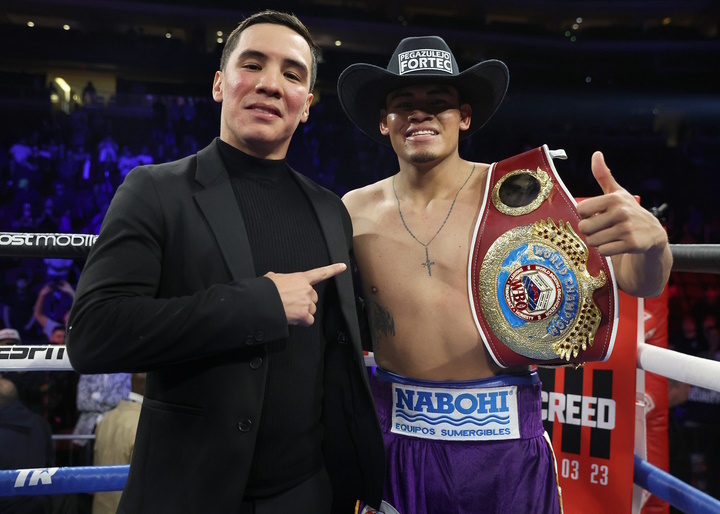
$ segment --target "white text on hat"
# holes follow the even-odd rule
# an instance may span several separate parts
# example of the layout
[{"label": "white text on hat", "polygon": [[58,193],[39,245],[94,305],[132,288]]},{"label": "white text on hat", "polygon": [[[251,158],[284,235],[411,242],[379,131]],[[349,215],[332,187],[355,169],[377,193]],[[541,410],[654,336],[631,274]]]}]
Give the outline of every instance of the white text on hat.
[{"label": "white text on hat", "polygon": [[398,55],[399,74],[401,75],[406,73],[429,70],[434,70],[446,72],[451,74],[453,73],[451,56],[450,52],[442,50],[428,49],[422,49],[403,52]]}]

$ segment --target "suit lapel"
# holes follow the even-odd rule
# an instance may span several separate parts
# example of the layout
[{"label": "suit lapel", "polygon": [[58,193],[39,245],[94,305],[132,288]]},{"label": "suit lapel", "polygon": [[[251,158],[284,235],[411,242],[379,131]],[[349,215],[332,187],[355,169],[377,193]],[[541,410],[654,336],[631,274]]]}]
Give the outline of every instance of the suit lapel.
[{"label": "suit lapel", "polygon": [[355,299],[352,295],[353,287],[347,244],[340,209],[334,202],[328,201],[327,197],[320,191],[318,186],[302,175],[294,172],[298,182],[307,195],[314,209],[327,245],[330,262],[335,263],[344,262],[349,269],[334,277],[337,287],[341,310],[352,340],[360,346],[360,333],[357,321],[357,315]]},{"label": "suit lapel", "polygon": [[[227,171],[217,148],[216,141],[198,153],[196,180],[205,188],[195,194],[194,198],[212,230],[216,238],[226,264],[234,280],[255,276],[255,269],[245,224],[232,189]],[[331,263],[343,262],[350,268],[349,257],[341,213],[338,205],[328,200],[315,184],[296,171],[294,175],[300,186],[308,197],[315,212],[326,243]],[[335,277],[340,303],[340,307],[352,340],[356,345],[360,345],[360,336],[353,294],[352,274],[347,271]]]},{"label": "suit lapel", "polygon": [[206,188],[194,194],[195,200],[206,219],[214,234],[225,262],[234,281],[250,277],[255,277],[255,269],[244,220],[238,206],[229,178],[227,171],[217,148],[217,140],[198,153],[196,180]]}]

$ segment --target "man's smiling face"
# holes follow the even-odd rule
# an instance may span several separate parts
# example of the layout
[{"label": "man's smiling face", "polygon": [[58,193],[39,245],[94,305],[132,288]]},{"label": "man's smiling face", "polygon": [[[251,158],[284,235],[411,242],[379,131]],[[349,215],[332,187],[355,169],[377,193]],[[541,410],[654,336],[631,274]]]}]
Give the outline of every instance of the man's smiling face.
[{"label": "man's smiling face", "polygon": [[382,134],[389,136],[393,147],[398,156],[402,160],[416,164],[428,163],[447,156],[457,150],[460,130],[468,130],[471,119],[471,107],[467,104],[461,104],[458,92],[453,86],[428,84],[410,86],[396,90],[386,96],[386,108],[381,110],[380,130]]},{"label": "man's smiling face", "polygon": [[220,136],[222,140],[255,157],[277,159],[284,158],[292,136],[299,123],[307,120],[313,96],[309,90],[311,77],[312,55],[309,45],[301,35],[286,26],[273,24],[255,24],[244,30],[226,65],[226,69],[216,73],[213,88],[213,99],[222,103],[221,126]]}]

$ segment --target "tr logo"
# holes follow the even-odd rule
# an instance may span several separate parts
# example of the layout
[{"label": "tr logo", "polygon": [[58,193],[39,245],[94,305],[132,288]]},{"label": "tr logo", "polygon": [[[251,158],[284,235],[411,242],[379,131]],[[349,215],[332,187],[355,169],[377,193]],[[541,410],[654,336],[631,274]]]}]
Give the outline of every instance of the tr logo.
[{"label": "tr logo", "polygon": [[[20,471],[14,485],[15,488],[26,486],[35,486],[39,483],[45,485],[53,483],[51,477],[59,470],[58,466],[53,468],[48,468],[26,469]],[[30,477],[28,481],[28,476]]]}]

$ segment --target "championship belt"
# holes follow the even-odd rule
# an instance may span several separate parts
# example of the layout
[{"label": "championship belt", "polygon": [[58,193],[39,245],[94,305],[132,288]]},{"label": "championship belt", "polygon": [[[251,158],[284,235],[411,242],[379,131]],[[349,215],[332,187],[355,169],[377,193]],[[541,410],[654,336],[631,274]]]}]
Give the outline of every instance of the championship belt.
[{"label": "championship belt", "polygon": [[601,255],[596,248],[587,246],[576,227],[580,219],[576,209],[577,204],[564,186],[552,163],[553,157],[566,158],[564,150],[552,151],[543,146],[493,164],[489,169],[483,204],[475,227],[468,269],[469,296],[476,325],[487,349],[497,364],[502,367],[523,366],[532,364],[544,366],[581,365],[587,361],[606,361],[612,352],[617,326],[617,288],[610,259]]}]

